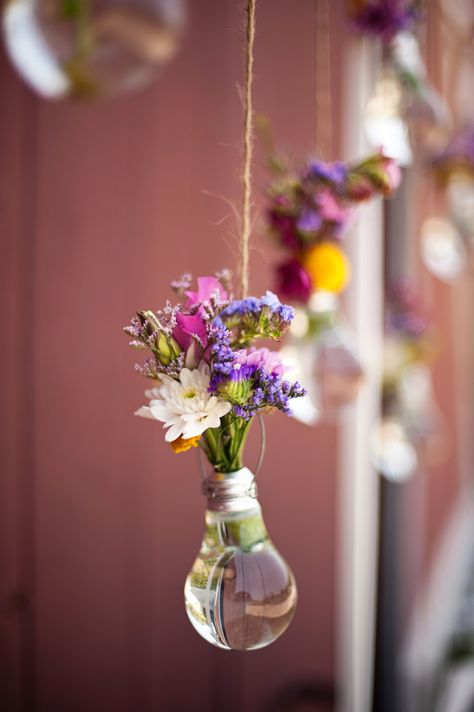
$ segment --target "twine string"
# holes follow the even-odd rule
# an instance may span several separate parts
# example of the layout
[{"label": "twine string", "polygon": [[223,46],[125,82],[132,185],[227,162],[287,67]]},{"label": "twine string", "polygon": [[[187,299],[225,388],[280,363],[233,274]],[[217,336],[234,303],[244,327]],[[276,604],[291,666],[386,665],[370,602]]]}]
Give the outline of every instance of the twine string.
[{"label": "twine string", "polygon": [[323,158],[329,161],[332,157],[333,148],[332,113],[331,70],[330,25],[330,15],[329,0],[315,0],[316,44],[315,62],[316,60],[315,75],[316,94],[315,109],[315,121],[316,143],[318,151]]},{"label": "twine string", "polygon": [[253,108],[252,95],[254,55],[256,0],[247,0],[246,7],[245,40],[245,79],[243,95],[243,153],[241,177],[242,193],[242,208],[240,246],[240,263],[241,297],[245,298],[248,294],[249,284],[249,246],[251,230],[251,210],[252,178],[251,171],[253,151]]}]

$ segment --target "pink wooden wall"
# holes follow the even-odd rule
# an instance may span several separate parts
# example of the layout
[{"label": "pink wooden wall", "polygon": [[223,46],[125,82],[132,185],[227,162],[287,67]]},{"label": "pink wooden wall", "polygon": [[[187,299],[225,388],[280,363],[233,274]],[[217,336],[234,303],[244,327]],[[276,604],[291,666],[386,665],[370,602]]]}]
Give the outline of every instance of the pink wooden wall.
[{"label": "pink wooden wall", "polygon": [[[203,191],[237,200],[241,116],[236,84],[241,78],[239,3],[233,0],[190,0],[189,30],[181,54],[154,86],[139,95],[102,105],[49,104],[35,99],[19,81],[3,56],[0,61],[0,286],[5,324],[0,359],[2,379],[0,513],[0,699],[7,710],[30,709],[50,712],[236,710],[260,711],[285,684],[310,678],[335,680],[336,429],[327,426],[311,430],[278,416],[268,418],[268,452],[260,479],[260,495],[271,536],[293,568],[299,585],[300,603],[291,629],[271,648],[247,654],[220,652],[202,641],[188,623],[183,605],[182,584],[200,543],[204,504],[193,454],[176,456],[163,444],[159,427],[133,417],[146,383],[133,373],[134,356],[121,329],[138,307],[158,307],[168,295],[168,281],[186,270],[205,275],[234,262],[236,246],[227,204]],[[314,150],[314,0],[259,2],[255,93],[257,110],[270,116],[279,145],[302,154]],[[433,477],[427,551],[431,553],[450,501],[453,459]],[[335,124],[339,123],[343,1],[336,1],[332,11]],[[259,238],[252,253],[252,288],[259,293],[269,286],[270,246]],[[437,370],[451,420],[452,351],[449,341]],[[435,304],[447,324],[451,318],[445,287],[436,287]],[[260,152],[255,183],[259,199],[266,179]]]},{"label": "pink wooden wall", "polygon": [[[29,708],[52,712],[110,710],[260,710],[277,689],[298,678],[317,677],[331,681],[334,675],[335,431],[329,427],[311,431],[279,416],[268,418],[268,452],[260,480],[261,499],[271,535],[294,570],[300,590],[299,610],[289,632],[271,648],[246,655],[215,650],[200,639],[187,621],[182,594],[184,579],[200,544],[204,508],[194,456],[173,454],[163,443],[159,427],[133,417],[133,411],[142,401],[145,382],[133,373],[134,358],[121,331],[137,307],[158,307],[168,295],[168,281],[186,270],[205,275],[234,262],[233,220],[216,225],[230,211],[222,200],[205,195],[204,190],[237,200],[241,113],[235,84],[241,79],[239,4],[231,0],[191,1],[189,27],[182,53],[153,87],[139,95],[102,105],[49,104],[36,99],[21,84],[3,57],[0,66],[0,229],[2,237],[2,299],[6,320],[2,358],[2,462],[6,465],[1,484],[1,654],[6,666],[0,694],[10,709]],[[304,152],[314,148],[314,2],[301,0],[295,13],[284,0],[259,5],[255,91],[257,110],[271,116],[276,136],[287,149]],[[252,254],[252,288],[259,293],[268,287],[268,246],[260,239]],[[261,193],[264,183],[261,155],[256,186]]]}]

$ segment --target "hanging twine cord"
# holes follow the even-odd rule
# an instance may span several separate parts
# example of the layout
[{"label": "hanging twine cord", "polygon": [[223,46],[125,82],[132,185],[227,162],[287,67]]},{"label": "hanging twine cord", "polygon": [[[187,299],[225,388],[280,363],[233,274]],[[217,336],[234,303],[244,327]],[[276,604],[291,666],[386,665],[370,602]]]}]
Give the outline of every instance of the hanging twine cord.
[{"label": "hanging twine cord", "polygon": [[251,208],[252,178],[251,171],[253,151],[253,111],[252,94],[254,55],[256,0],[247,0],[246,7],[245,46],[245,81],[243,95],[243,155],[241,176],[242,194],[242,208],[240,246],[240,263],[241,297],[245,298],[248,294],[249,284],[249,246],[251,230]]},{"label": "hanging twine cord", "polygon": [[316,96],[315,106],[316,114],[315,120],[316,144],[319,152],[324,159],[330,160],[332,156],[333,141],[332,122],[331,66],[330,31],[330,17],[329,0],[315,0],[316,44],[316,61],[315,74]]}]

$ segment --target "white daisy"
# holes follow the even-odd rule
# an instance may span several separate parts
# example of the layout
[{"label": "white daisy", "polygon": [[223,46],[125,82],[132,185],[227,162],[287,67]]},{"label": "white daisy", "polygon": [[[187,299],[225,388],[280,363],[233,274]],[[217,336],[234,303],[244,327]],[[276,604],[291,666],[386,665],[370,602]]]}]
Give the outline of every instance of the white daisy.
[{"label": "white daisy", "polygon": [[208,428],[217,428],[220,424],[220,419],[231,410],[230,403],[209,393],[208,389],[210,380],[209,367],[202,361],[197,369],[183,368],[180,373],[180,381],[176,380],[166,375],[162,375],[160,385],[144,392],[150,400],[149,406],[142,406],[135,414],[143,417],[154,418],[164,423],[164,428],[168,428],[165,438],[169,443],[181,436],[186,439],[200,435]]}]

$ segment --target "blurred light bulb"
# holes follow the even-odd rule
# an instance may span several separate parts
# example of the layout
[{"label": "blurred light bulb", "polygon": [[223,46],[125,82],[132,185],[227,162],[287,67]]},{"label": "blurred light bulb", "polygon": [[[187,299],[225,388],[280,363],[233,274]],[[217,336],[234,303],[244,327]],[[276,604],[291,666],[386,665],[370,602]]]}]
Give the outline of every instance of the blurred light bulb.
[{"label": "blurred light bulb", "polygon": [[204,639],[220,648],[236,650],[252,650],[268,646],[285,631],[293,618],[297,602],[297,588],[291,571],[268,537],[260,507],[254,491],[254,476],[246,467],[227,475],[213,472],[204,483],[208,499],[206,515],[206,528],[200,551],[186,580],[185,589],[185,603],[189,619],[196,630]]},{"label": "blurred light bulb", "polygon": [[108,0],[10,0],[4,4],[2,24],[7,53],[18,72],[30,87],[44,98],[53,99],[77,98],[84,99],[105,98],[144,87],[154,79],[159,71],[177,52],[184,24],[184,0]]},{"label": "blurred light bulb", "polygon": [[456,225],[464,236],[470,240],[474,239],[474,177],[466,172],[462,171],[456,171],[450,175],[446,192],[452,217]]},{"label": "blurred light bulb", "polygon": [[295,399],[290,403],[291,412],[296,419],[308,425],[313,425],[320,419],[331,419],[337,416],[356,398],[363,380],[363,371],[357,353],[355,338],[350,328],[340,319],[338,312],[339,300],[335,294],[320,291],[314,294],[310,300],[306,314],[305,329],[299,328],[291,331],[290,340],[281,350],[281,356],[291,378],[300,382],[307,389],[307,395],[301,398]]},{"label": "blurred light bulb", "polygon": [[401,417],[406,431],[417,450],[420,462],[425,466],[429,467],[440,464],[445,461],[449,453],[449,447],[446,422],[435,399],[431,370],[424,362],[416,362],[404,368],[398,387],[397,392]]},{"label": "blurred light bulb", "polygon": [[318,399],[317,392],[317,386],[313,377],[313,362],[314,356],[312,343],[301,338],[301,341],[286,344],[281,348],[279,352],[289,378],[302,384],[305,388],[307,392],[304,396],[291,400],[290,405],[291,414],[295,418],[306,425],[314,425],[318,422],[320,413],[317,404]]},{"label": "blurred light bulb", "polygon": [[421,229],[421,257],[428,270],[435,276],[443,281],[450,282],[458,277],[466,265],[466,250],[461,236],[452,223],[442,218],[428,218],[423,223]]},{"label": "blurred light bulb", "polygon": [[418,463],[417,453],[400,422],[393,418],[383,418],[374,425],[370,434],[369,447],[370,459],[375,469],[388,480],[399,484],[409,479],[415,473]]},{"label": "blurred light bulb", "polygon": [[364,126],[367,137],[372,146],[377,149],[382,146],[385,154],[396,159],[404,167],[412,162],[412,154],[410,146],[407,127],[401,115],[401,107],[402,91],[399,81],[391,74],[385,73],[376,84],[374,95],[367,104],[365,112]]}]

